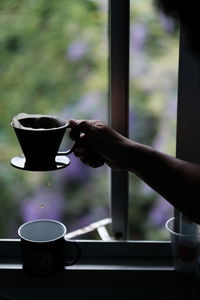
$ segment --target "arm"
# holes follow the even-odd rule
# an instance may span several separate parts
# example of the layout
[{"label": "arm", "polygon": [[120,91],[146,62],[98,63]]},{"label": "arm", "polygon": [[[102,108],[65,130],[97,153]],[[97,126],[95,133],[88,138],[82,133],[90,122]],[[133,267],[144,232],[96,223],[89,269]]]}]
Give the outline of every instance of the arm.
[{"label": "arm", "polygon": [[200,165],[195,164],[181,160],[155,150],[152,148],[128,139],[124,137],[109,127],[105,125],[100,121],[70,121],[71,132],[70,137],[76,141],[76,146],[73,153],[80,158],[85,163],[93,167],[98,167],[106,163],[112,168],[131,171],[139,177],[152,188],[185,215],[196,223],[200,223],[199,201],[200,195]]},{"label": "arm", "polygon": [[169,155],[162,153],[144,145],[133,142],[131,141],[128,152],[133,154],[135,156],[131,160],[129,170],[133,172],[152,188],[186,216],[190,219],[197,223],[200,223],[199,203],[200,199],[200,165],[195,164],[175,158]]}]

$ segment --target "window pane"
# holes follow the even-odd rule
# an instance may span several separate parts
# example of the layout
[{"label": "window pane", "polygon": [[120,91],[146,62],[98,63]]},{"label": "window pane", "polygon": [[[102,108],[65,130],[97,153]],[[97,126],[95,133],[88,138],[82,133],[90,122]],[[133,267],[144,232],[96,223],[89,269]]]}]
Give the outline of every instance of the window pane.
[{"label": "window pane", "polygon": [[[174,156],[175,152],[176,119],[177,81],[178,59],[178,33],[174,29],[175,24],[160,13],[156,12],[151,0],[137,0],[131,2],[130,48],[130,137],[135,140],[153,147],[154,148]],[[130,208],[129,212],[130,234],[130,238],[135,239],[151,239],[156,240],[168,238],[164,227],[165,221],[172,215],[173,209],[166,201],[159,196],[140,180],[133,175],[130,175]]]},{"label": "window pane", "polygon": [[[71,162],[70,166],[62,170],[50,172],[28,172],[19,170],[10,166],[10,158],[22,153],[10,124],[12,117],[20,112],[46,114],[51,114],[68,119],[98,118],[107,122],[108,66],[108,39],[107,35],[108,21],[107,1],[97,0],[67,0],[56,1],[42,0],[36,1],[14,0],[12,1],[1,1],[0,8],[0,44],[0,70],[1,74],[0,89],[0,184],[1,209],[0,214],[0,238],[17,236],[16,229],[22,222],[38,218],[51,218],[63,221],[67,227],[69,232],[76,229],[108,216],[108,189],[107,168],[103,167],[94,170],[84,165],[71,154],[70,158]],[[95,233],[83,238],[98,238]],[[62,147],[66,144],[64,140]]]}]

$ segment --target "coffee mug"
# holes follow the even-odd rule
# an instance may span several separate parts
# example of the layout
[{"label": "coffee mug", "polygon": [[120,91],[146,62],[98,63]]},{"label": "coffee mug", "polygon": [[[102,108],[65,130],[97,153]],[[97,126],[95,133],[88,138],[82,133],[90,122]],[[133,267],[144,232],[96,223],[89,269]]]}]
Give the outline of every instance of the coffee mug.
[{"label": "coffee mug", "polygon": [[16,135],[24,155],[24,162],[22,156],[15,157],[12,161],[11,159],[11,164],[15,166],[26,170],[37,171],[46,171],[59,169],[60,167],[64,167],[69,164],[70,160],[68,158],[64,157],[73,152],[73,147],[65,152],[59,152],[59,149],[67,127],[68,127],[68,122],[65,121],[53,116],[45,115],[31,115],[22,113],[14,117],[11,125],[14,129]]},{"label": "coffee mug", "polygon": [[[27,273],[34,276],[43,277],[50,276],[64,270],[65,266],[69,266],[73,265],[80,259],[81,253],[81,249],[76,241],[69,241],[65,239],[66,229],[65,225],[58,221],[49,219],[38,219],[25,223],[19,227],[18,234],[21,239],[21,250],[23,270]],[[70,258],[69,253],[72,253]]]}]

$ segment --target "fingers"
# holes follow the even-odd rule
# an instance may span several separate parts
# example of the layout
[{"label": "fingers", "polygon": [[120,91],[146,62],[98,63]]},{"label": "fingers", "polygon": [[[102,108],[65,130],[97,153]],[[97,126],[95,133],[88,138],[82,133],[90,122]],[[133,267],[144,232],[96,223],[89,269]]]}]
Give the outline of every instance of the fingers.
[{"label": "fingers", "polygon": [[86,134],[88,132],[92,130],[92,123],[91,125],[90,121],[82,120],[70,120],[68,126],[71,130],[69,134],[71,139],[76,141],[77,140],[81,137],[82,133]]},{"label": "fingers", "polygon": [[83,162],[83,163],[88,165],[89,166],[93,168],[98,168],[104,165],[104,161],[100,160],[93,160],[92,162],[91,158],[88,158],[88,159],[85,157],[79,159]]},{"label": "fingers", "polygon": [[77,141],[80,137],[80,131],[78,127],[78,122],[74,120],[70,120],[68,124],[68,127],[72,129],[70,130],[69,134],[70,138],[75,141]]},{"label": "fingers", "polygon": [[78,156],[82,162],[94,168],[97,168],[103,165],[104,165],[104,159],[99,155],[90,149],[86,147],[83,146],[82,143],[76,142],[76,145],[74,149],[74,154],[77,158]]},{"label": "fingers", "polygon": [[[96,131],[104,127],[104,123],[102,121],[98,120],[70,120],[68,126],[70,128],[71,128],[70,134],[70,138],[74,140],[78,140],[81,137],[86,136],[91,138],[92,137],[94,132],[96,133]],[[95,135],[96,137],[96,134]]]},{"label": "fingers", "polygon": [[71,129],[69,134],[71,139],[75,141],[75,146],[73,152],[75,156],[79,157],[82,162],[94,168],[100,167],[104,164],[105,160],[95,151],[93,146],[97,137],[96,134],[96,129],[102,128],[103,124],[101,121],[95,120],[70,120],[68,126]]},{"label": "fingers", "polygon": [[119,169],[124,169],[124,166],[120,164],[121,156],[120,154],[122,149],[128,140],[110,127],[106,125],[101,121],[97,120],[70,120],[68,127],[70,127],[70,135],[71,139],[75,140],[75,144],[74,151],[75,156],[79,157],[82,162],[92,167],[96,168],[103,165],[105,163],[112,168]]},{"label": "fingers", "polygon": [[91,128],[96,127],[102,127],[104,125],[102,121],[100,120],[78,120],[70,119],[68,125],[69,128],[79,127],[80,130],[83,130],[83,132],[88,132],[86,131],[91,130]]}]

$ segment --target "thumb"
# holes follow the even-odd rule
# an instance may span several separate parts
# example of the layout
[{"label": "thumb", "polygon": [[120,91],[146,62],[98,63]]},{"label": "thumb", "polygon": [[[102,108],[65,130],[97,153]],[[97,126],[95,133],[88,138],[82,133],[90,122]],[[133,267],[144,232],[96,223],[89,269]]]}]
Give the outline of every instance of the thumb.
[{"label": "thumb", "polygon": [[72,128],[78,130],[83,133],[85,133],[91,130],[94,126],[94,124],[92,124],[92,121],[84,120],[78,120],[70,119],[68,125],[69,128]]},{"label": "thumb", "polygon": [[77,125],[77,121],[73,119],[69,119],[71,120],[68,120],[67,128],[71,128]]},{"label": "thumb", "polygon": [[89,121],[83,120],[76,120],[70,119],[69,122],[68,127],[71,128],[70,135],[70,137],[74,140],[76,140],[80,138],[81,134],[82,133],[86,134],[90,132],[92,130],[93,126]]}]

